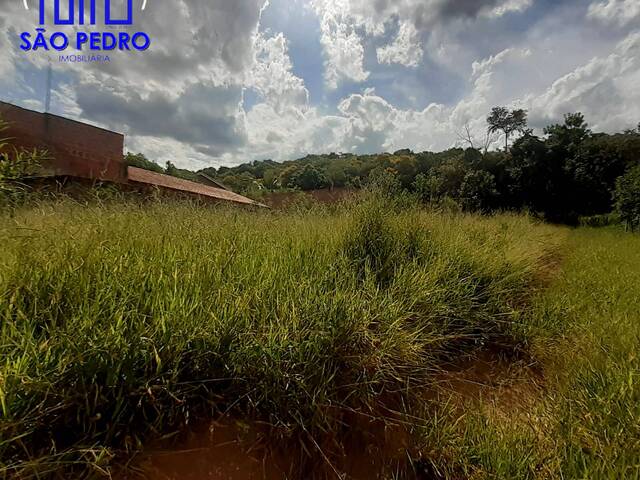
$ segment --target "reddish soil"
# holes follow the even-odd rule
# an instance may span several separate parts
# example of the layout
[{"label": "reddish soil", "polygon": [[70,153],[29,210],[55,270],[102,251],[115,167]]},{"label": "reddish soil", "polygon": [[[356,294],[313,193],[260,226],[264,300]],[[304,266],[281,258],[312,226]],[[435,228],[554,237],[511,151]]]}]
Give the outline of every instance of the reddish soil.
[{"label": "reddish soil", "polygon": [[436,375],[436,380],[438,387],[435,391],[437,396],[449,396],[461,406],[470,402],[479,402],[496,407],[505,412],[521,409],[525,409],[540,398],[545,386],[543,371],[542,367],[533,359],[526,355],[517,353],[504,347],[494,345],[479,350],[471,354],[463,356],[450,363],[443,366],[443,371]]},{"label": "reddish soil", "polygon": [[127,479],[182,480],[267,480],[287,478],[286,472],[278,467],[280,463],[286,466],[286,457],[280,458],[271,454],[264,448],[262,438],[263,430],[258,424],[249,426],[228,420],[213,422],[206,428],[196,429],[188,433],[181,441],[169,448],[158,445],[152,446],[138,458],[134,460],[131,472],[123,477]]},{"label": "reddish soil", "polygon": [[354,413],[349,415],[354,422],[339,443],[328,437],[323,440],[321,445],[312,440],[297,444],[290,440],[285,440],[280,444],[270,436],[268,427],[257,423],[248,425],[228,420],[213,423],[203,431],[193,431],[172,448],[152,447],[133,461],[129,471],[122,480],[146,479],[153,480],[236,480],[331,479],[339,478],[357,480],[386,478],[385,473],[391,471],[405,471],[410,462],[407,453],[410,448],[411,439],[406,428],[398,424]]},{"label": "reddish soil", "polygon": [[[122,479],[177,480],[241,480],[326,479],[363,480],[388,478],[399,472],[400,478],[435,479],[440,478],[428,468],[413,460],[420,456],[410,429],[400,415],[382,407],[380,412],[371,413],[351,410],[344,413],[340,432],[324,435],[322,440],[308,438],[296,440],[272,434],[275,430],[260,422],[243,423],[226,418],[187,433],[179,442],[169,446],[159,444],[151,447],[132,462],[130,472]],[[435,388],[425,392],[425,401],[453,401],[459,412],[470,402],[495,408],[504,413],[524,410],[540,398],[545,386],[541,368],[525,356],[505,347],[491,346],[461,357],[445,365],[442,371],[434,376]]]}]

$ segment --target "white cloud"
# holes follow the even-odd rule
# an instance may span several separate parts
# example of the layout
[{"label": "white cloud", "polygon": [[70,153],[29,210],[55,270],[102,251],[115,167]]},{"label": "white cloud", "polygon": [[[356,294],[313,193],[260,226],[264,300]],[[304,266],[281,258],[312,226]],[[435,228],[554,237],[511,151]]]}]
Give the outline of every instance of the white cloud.
[{"label": "white cloud", "polygon": [[369,73],[364,68],[364,48],[360,37],[356,30],[357,25],[349,14],[348,0],[315,0],[312,4],[320,20],[321,32],[321,40],[326,58],[325,65],[325,78],[328,88],[335,89],[342,80],[351,80],[357,82],[363,82],[369,77]]},{"label": "white cloud", "polygon": [[[188,155],[185,159],[178,156],[175,162],[186,166],[206,155],[219,158],[226,152],[238,151],[246,142],[245,113],[242,107],[242,88],[254,78],[255,46],[259,22],[266,0],[193,0],[188,2],[153,2],[142,12],[136,12],[134,28],[148,33],[152,41],[152,47],[144,52],[111,52],[111,62],[104,64],[97,63],[59,64],[55,55],[51,55],[56,83],[54,106],[66,115],[126,133],[133,145],[139,136],[149,145],[152,137],[156,145],[163,140],[173,148],[178,141],[190,147],[177,150]],[[41,95],[25,95],[28,75],[32,77],[35,68],[45,68],[50,52],[23,52],[18,49],[18,31],[34,31],[37,21],[37,8],[26,12],[18,1],[0,12],[0,23],[11,26],[0,34],[3,49],[0,69],[22,75],[6,87],[16,96],[36,97]],[[79,27],[60,27],[70,33]],[[26,106],[38,106],[28,103],[32,98],[21,102]]]},{"label": "white cloud", "polygon": [[377,57],[379,63],[385,64],[397,63],[409,67],[416,67],[421,63],[423,55],[423,51],[418,32],[413,24],[406,22],[401,24],[398,34],[393,43],[377,49]]},{"label": "white cloud", "polygon": [[522,12],[526,10],[533,5],[533,0],[507,0],[501,3],[500,3],[493,8],[488,10],[483,13],[485,16],[494,17],[500,17],[510,13],[518,12]]},{"label": "white cloud", "polygon": [[589,6],[588,17],[598,20],[609,25],[625,26],[630,24],[635,21],[640,21],[640,2],[637,0],[601,0],[593,3]]},{"label": "white cloud", "polygon": [[[180,166],[191,168],[236,164],[263,158],[285,160],[316,152],[345,151],[368,153],[409,148],[416,150],[441,150],[457,143],[457,134],[466,123],[478,139],[486,132],[485,116],[496,105],[527,107],[535,127],[561,120],[564,113],[581,110],[595,129],[618,130],[636,125],[640,116],[640,35],[636,32],[617,44],[613,32],[605,40],[589,35],[589,21],[565,26],[573,11],[538,22],[533,29],[493,43],[484,35],[498,22],[507,21],[510,12],[523,12],[533,3],[529,0],[485,0],[476,2],[441,0],[314,0],[309,4],[318,17],[322,52],[308,52],[325,60],[325,82],[331,90],[346,81],[364,83],[356,94],[350,92],[334,103],[310,104],[308,87],[294,68],[286,35],[259,28],[266,0],[196,0],[174,4],[149,4],[141,25],[154,38],[153,48],[143,55],[117,54],[110,65],[55,65],[56,86],[53,102],[61,113],[127,133],[127,148],[144,152],[161,163],[170,160]],[[16,49],[15,34],[36,24],[15,1],[0,13],[0,82],[26,106],[41,108],[42,87],[29,80],[41,75],[47,56],[29,56]],[[403,89],[408,102],[401,109],[378,82],[390,62],[412,67],[404,84],[418,89],[427,87],[432,75],[440,74],[439,82],[458,81],[460,90],[425,107]],[[628,24],[635,6],[622,0],[592,3],[588,16],[615,25]],[[371,74],[365,68],[365,50],[397,29],[397,36],[375,52],[381,65],[370,64]],[[257,94],[257,101],[244,103],[249,90]],[[428,54],[430,62],[429,71],[422,64]],[[430,90],[420,98],[432,99]]]},{"label": "white cloud", "polygon": [[255,46],[256,60],[245,86],[254,88],[263,98],[266,102],[273,106],[276,113],[290,106],[307,107],[309,95],[303,80],[292,73],[293,66],[289,57],[287,41],[283,34],[280,33],[270,38],[266,38],[260,33],[257,38]]},{"label": "white cloud", "polygon": [[605,57],[598,57],[557,80],[540,96],[527,96],[526,100],[535,116],[542,122],[555,121],[565,113],[577,111],[581,111],[596,130],[613,131],[625,129],[636,125],[640,116],[640,33],[635,33],[630,35],[620,43],[611,54]]}]

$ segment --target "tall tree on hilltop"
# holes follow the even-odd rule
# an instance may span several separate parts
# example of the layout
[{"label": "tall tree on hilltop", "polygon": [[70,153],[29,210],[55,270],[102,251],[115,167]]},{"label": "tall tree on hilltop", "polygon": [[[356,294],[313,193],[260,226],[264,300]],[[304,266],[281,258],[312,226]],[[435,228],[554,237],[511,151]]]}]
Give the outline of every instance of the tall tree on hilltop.
[{"label": "tall tree on hilltop", "polygon": [[522,109],[515,109],[510,111],[504,107],[494,107],[487,119],[489,135],[498,132],[502,132],[505,137],[505,151],[508,150],[509,138],[514,132],[524,132],[527,127],[527,111]]},{"label": "tall tree on hilltop", "polygon": [[548,139],[549,146],[552,148],[560,148],[564,149],[567,155],[572,154],[592,133],[582,113],[577,112],[573,113],[565,114],[563,124],[556,124],[545,127],[544,132]]}]

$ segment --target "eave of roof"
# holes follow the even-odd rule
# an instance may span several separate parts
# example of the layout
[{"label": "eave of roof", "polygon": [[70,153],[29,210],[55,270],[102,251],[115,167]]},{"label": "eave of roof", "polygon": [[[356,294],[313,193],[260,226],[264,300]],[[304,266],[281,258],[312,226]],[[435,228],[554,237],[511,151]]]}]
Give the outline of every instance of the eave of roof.
[{"label": "eave of roof", "polygon": [[216,180],[211,177],[205,173],[203,172],[197,172],[197,175],[203,180],[204,180],[202,183],[218,188],[226,190],[231,191],[227,186]]},{"label": "eave of roof", "polygon": [[127,166],[128,181],[157,186],[177,191],[181,191],[201,195],[223,201],[227,201],[240,204],[266,207],[266,206],[236,193],[226,190],[221,189],[159,173],[135,167]]}]

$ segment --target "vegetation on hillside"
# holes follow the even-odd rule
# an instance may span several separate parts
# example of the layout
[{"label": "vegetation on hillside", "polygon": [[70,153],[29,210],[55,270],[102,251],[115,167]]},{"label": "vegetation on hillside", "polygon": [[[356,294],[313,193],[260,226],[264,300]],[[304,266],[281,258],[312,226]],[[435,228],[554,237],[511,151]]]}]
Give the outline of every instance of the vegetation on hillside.
[{"label": "vegetation on hillside", "polygon": [[[238,192],[256,196],[265,191],[284,189],[312,190],[331,186],[361,188],[382,174],[392,175],[404,190],[418,194],[424,202],[455,202],[466,211],[527,210],[555,222],[576,224],[579,217],[609,214],[614,208],[614,194],[617,179],[640,163],[640,128],[615,134],[595,133],[590,130],[581,113],[567,114],[563,123],[545,127],[543,137],[536,136],[527,126],[527,111],[497,107],[489,114],[487,140],[480,149],[469,131],[460,137],[466,148],[453,148],[439,153],[404,150],[376,155],[355,155],[347,153],[322,155],[309,155],[301,159],[279,163],[270,160],[256,161],[235,167],[206,168],[202,171]],[[195,179],[195,173],[168,164],[166,172],[186,179]],[[505,138],[505,149],[489,151],[489,146],[498,132]],[[162,170],[156,163],[151,168]]]}]

